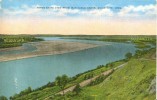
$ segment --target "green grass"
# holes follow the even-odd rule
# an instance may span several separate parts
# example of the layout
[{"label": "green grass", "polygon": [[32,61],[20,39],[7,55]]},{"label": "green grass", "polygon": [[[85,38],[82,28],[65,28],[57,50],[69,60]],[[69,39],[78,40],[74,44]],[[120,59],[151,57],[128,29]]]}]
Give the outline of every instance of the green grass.
[{"label": "green grass", "polygon": [[34,92],[29,93],[29,94],[21,96],[15,99],[16,100],[31,100],[29,99],[33,100],[37,100],[35,99],[42,100],[47,97],[54,94],[58,91],[59,93],[60,89],[58,86],[53,86],[55,87],[44,88],[46,89],[36,91]]},{"label": "green grass", "polygon": [[15,47],[22,46],[23,43],[32,42],[44,41],[43,40],[43,39],[32,37],[34,36],[24,36],[10,35],[2,35],[4,36],[0,36],[0,48],[6,48]]},{"label": "green grass", "polygon": [[145,43],[135,43],[136,46],[134,47],[141,49],[146,48],[150,48],[151,46],[149,44]]},{"label": "green grass", "polygon": [[114,62],[112,67],[107,67],[105,66],[101,68],[95,69],[92,71],[82,74],[78,77],[77,78],[77,79],[69,83],[68,86],[69,86],[79,83],[83,81],[86,74],[87,75],[93,73],[94,75],[95,76],[101,74],[101,73],[110,69],[118,66],[126,62],[122,61],[116,61],[118,62]]},{"label": "green grass", "polygon": [[[73,96],[69,97],[72,98],[69,100],[95,100],[96,97],[96,99],[97,100],[155,100],[155,94],[149,94],[149,93],[148,89],[151,82],[155,77],[156,73],[156,65],[155,60],[143,60],[131,59],[126,66],[120,69],[115,71],[108,79],[104,80],[101,84],[93,86],[84,87],[81,93],[77,96]],[[95,94],[96,96],[95,98],[94,96]],[[149,55],[148,53],[147,55]]]}]

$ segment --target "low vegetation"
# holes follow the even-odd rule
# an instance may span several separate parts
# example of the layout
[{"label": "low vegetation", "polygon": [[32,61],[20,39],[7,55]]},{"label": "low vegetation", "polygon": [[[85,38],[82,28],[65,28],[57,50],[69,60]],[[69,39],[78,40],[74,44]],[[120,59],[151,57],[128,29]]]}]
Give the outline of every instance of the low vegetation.
[{"label": "low vegetation", "polygon": [[[64,90],[69,81],[69,79],[67,75],[64,75],[56,77],[56,78],[55,82],[56,80],[56,85],[60,87],[60,88],[63,92],[63,97],[64,95]],[[64,97],[64,99],[65,99],[65,98]]]},{"label": "low vegetation", "polygon": [[0,100],[8,100],[7,97],[3,96],[0,96]]},{"label": "low vegetation", "polygon": [[34,36],[23,36],[9,35],[4,35],[0,37],[0,48],[7,48],[20,46],[24,43],[29,42],[33,42],[42,41],[42,39],[33,37]]},{"label": "low vegetation", "polygon": [[86,40],[94,40],[99,41],[114,42],[118,42],[131,43],[135,44],[135,47],[140,49],[149,48],[152,46],[155,46],[156,44],[156,36],[152,35],[153,36],[149,35],[151,36],[143,36],[145,35],[141,36],[137,36],[139,35],[134,36],[130,35],[125,35],[121,36],[123,35],[119,35],[113,36],[115,35],[101,36],[90,36],[86,35],[88,36],[68,36],[63,38],[66,39],[71,39]]}]

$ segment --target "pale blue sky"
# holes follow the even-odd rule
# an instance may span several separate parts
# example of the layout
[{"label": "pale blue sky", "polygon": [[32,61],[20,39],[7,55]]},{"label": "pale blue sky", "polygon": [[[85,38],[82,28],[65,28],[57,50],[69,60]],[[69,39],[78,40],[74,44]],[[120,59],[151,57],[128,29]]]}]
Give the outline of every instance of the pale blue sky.
[{"label": "pale blue sky", "polygon": [[5,8],[16,7],[20,7],[22,5],[29,5],[29,6],[33,5],[37,5],[48,6],[52,5],[67,6],[78,6],[76,7],[85,6],[97,6],[101,7],[106,5],[109,4],[111,5],[124,7],[125,6],[132,5],[136,6],[141,5],[145,5],[154,4],[157,2],[154,0],[2,0],[2,7]]},{"label": "pale blue sky", "polygon": [[[67,16],[72,17],[77,17],[89,15],[92,17],[93,16],[98,16],[103,18],[109,16],[109,17],[114,16],[132,17],[140,19],[143,18],[151,19],[156,17],[156,15],[154,12],[156,11],[155,7],[156,5],[156,1],[154,0],[1,0],[1,11],[2,11],[0,15],[3,16],[16,16],[16,14],[19,18],[19,15],[24,16],[30,15],[32,16],[51,17],[59,17],[63,16],[63,17]],[[113,9],[97,10],[91,9],[90,13],[86,10],[82,9],[69,10],[65,9],[61,10],[43,10],[36,9],[38,5],[39,6],[42,6],[47,7],[51,6],[70,7],[105,7],[106,5],[110,6],[114,8],[117,7],[121,7],[121,9]]]}]

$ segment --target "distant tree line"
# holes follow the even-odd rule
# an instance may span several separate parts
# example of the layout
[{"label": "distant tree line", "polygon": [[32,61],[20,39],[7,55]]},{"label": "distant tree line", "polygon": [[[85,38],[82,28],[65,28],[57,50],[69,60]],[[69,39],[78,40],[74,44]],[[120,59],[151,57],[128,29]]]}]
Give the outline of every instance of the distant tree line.
[{"label": "distant tree line", "polygon": [[20,46],[24,43],[29,42],[33,42],[42,41],[44,40],[40,38],[36,38],[31,36],[4,36],[0,37],[0,48],[4,48],[15,47]]}]

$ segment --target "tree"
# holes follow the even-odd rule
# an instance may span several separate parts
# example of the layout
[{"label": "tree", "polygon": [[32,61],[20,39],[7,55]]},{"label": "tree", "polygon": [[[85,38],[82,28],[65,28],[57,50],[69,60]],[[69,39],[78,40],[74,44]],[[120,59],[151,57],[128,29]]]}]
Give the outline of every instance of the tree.
[{"label": "tree", "polygon": [[7,97],[3,96],[0,96],[0,100],[8,100]]},{"label": "tree", "polygon": [[19,95],[24,95],[32,92],[32,91],[31,87],[28,87],[28,88],[22,91],[21,91]]},{"label": "tree", "polygon": [[135,53],[136,57],[139,58],[140,58],[141,54],[142,56],[142,51],[140,50],[136,50]]},{"label": "tree", "polygon": [[132,53],[128,52],[127,54],[126,52],[126,56],[125,54],[126,59],[130,59],[132,57]]},{"label": "tree", "polygon": [[27,92],[28,93],[32,92],[32,91],[31,87],[28,87]]},{"label": "tree", "polygon": [[79,84],[77,84],[74,89],[73,91],[78,95],[81,90],[81,88]]},{"label": "tree", "polygon": [[4,42],[2,38],[0,38],[0,43]]},{"label": "tree", "polygon": [[67,84],[69,80],[68,76],[67,75],[64,75],[56,77],[56,84],[60,87],[63,92],[63,97],[64,95],[64,91],[65,87]]},{"label": "tree", "polygon": [[115,64],[111,63],[108,65],[112,68],[114,65]]}]

